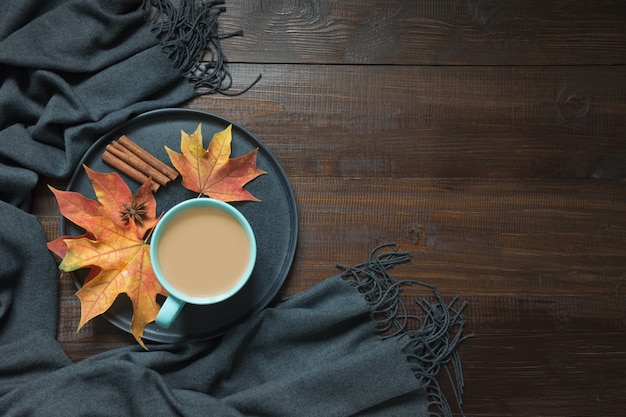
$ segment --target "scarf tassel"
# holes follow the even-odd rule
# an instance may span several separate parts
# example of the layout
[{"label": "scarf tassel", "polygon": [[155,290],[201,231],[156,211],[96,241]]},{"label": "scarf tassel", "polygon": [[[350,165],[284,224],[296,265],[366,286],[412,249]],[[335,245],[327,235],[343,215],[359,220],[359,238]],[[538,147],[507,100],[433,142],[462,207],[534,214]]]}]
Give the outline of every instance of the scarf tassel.
[{"label": "scarf tassel", "polygon": [[[450,382],[459,411],[463,415],[462,407],[463,381],[460,357],[457,350],[459,343],[473,335],[463,335],[464,323],[463,311],[468,302],[459,303],[459,297],[454,297],[449,303],[445,302],[434,286],[414,280],[397,280],[389,275],[387,271],[395,265],[412,259],[410,253],[397,251],[377,253],[382,247],[395,246],[394,242],[378,246],[372,251],[367,262],[354,266],[337,265],[344,270],[342,277],[356,286],[366,299],[378,324],[383,339],[394,338],[401,342],[407,359],[417,379],[425,385],[427,390],[429,408],[437,411],[431,415],[452,417],[451,407],[443,394],[437,378],[443,369]],[[423,297],[415,301],[422,315],[409,314],[409,310],[400,296],[405,286],[418,285],[429,289],[432,293],[432,298]]]},{"label": "scarf tassel", "polygon": [[195,0],[179,0],[175,6],[171,0],[144,0],[143,7],[146,13],[146,18],[159,39],[164,52],[171,59],[177,70],[181,71],[194,86],[199,95],[218,93],[228,96],[235,96],[245,93],[260,80],[261,74],[248,86],[237,92],[228,92],[233,84],[232,76],[227,66],[227,60],[221,45],[221,40],[230,37],[244,35],[241,30],[221,35],[218,30],[218,18],[226,10],[223,0],[209,1],[199,1],[197,5]]}]

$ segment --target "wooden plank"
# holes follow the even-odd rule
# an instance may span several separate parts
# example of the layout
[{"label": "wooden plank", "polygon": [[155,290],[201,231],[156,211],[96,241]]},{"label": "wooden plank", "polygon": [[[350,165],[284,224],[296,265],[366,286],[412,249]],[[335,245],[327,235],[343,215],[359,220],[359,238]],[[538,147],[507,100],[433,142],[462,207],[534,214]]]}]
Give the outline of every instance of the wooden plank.
[{"label": "wooden plank", "polygon": [[433,282],[443,290],[462,294],[541,295],[611,294],[623,281],[626,261],[626,181],[581,181],[443,179],[358,179],[292,178],[300,212],[300,245],[293,271],[294,280],[287,283],[286,292],[296,292],[325,276],[335,272],[334,263],[354,264],[361,261],[375,243],[397,241],[400,249],[413,251],[415,260],[410,267],[399,269],[399,276]]},{"label": "wooden plank", "polygon": [[234,78],[243,84],[262,73],[262,81],[244,96],[231,98],[208,96],[193,101],[189,106],[224,116],[247,127],[268,146],[291,176],[456,178],[461,177],[510,178],[626,178],[626,116],[626,83],[614,82],[626,78],[626,67],[522,67],[444,67],[332,66],[298,65],[237,65],[233,67]]},{"label": "wooden plank", "polygon": [[397,0],[391,1],[363,0],[337,1],[325,0],[314,1],[228,0],[226,13],[222,15],[221,23],[224,33],[243,28],[245,36],[223,42],[230,62],[337,64],[454,65],[561,65],[624,64],[626,57],[626,3],[618,0],[581,2],[549,0],[539,3],[524,1],[497,2],[485,0]]},{"label": "wooden plank", "polygon": [[555,417],[586,416],[600,416],[620,417],[624,415],[623,398],[626,387],[626,350],[624,346],[624,336],[623,331],[587,333],[572,332],[568,333],[526,333],[522,331],[510,331],[501,333],[485,332],[465,342],[461,349],[466,385],[464,400],[464,410],[467,415],[490,417],[525,416],[550,416]]}]

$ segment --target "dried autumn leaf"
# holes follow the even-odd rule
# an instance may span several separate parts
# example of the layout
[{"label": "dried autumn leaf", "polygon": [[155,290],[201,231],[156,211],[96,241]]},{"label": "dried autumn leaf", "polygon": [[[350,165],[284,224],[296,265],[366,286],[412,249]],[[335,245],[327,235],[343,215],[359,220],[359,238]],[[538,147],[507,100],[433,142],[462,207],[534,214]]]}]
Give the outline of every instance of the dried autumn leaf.
[{"label": "dried autumn leaf", "polygon": [[[131,332],[139,344],[146,347],[141,339],[146,325],[155,320],[160,307],[156,301],[157,294],[167,295],[153,272],[149,256],[149,246],[144,237],[156,224],[156,201],[150,189],[150,179],[143,184],[134,196],[122,178],[116,173],[105,174],[96,172],[84,166],[96,194],[97,201],[89,199],[78,193],[58,190],[50,187],[56,198],[62,215],[85,230],[85,234],[80,236],[63,236],[47,244],[48,248],[63,259],[58,268],[68,272],[90,267],[90,272],[81,289],[76,293],[81,303],[81,317],[79,329],[91,319],[107,311],[120,293],[126,293],[133,305],[133,315],[131,323]],[[137,216],[123,216],[131,210],[135,215],[140,205],[142,209]]]},{"label": "dried autumn leaf", "polygon": [[166,146],[166,150],[172,163],[182,176],[182,185],[189,190],[226,202],[241,201],[260,201],[244,188],[244,185],[266,172],[256,167],[258,148],[240,157],[231,158],[232,125],[214,135],[207,149],[204,149],[200,123],[195,132],[189,134],[181,130],[181,153],[176,152]]}]

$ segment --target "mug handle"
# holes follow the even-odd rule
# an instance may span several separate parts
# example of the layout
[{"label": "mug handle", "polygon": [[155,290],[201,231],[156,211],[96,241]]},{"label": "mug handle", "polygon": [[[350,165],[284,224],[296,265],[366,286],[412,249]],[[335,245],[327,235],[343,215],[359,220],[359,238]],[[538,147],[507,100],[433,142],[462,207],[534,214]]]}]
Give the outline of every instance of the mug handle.
[{"label": "mug handle", "polygon": [[155,321],[158,326],[163,328],[168,329],[171,325],[180,312],[185,303],[185,302],[171,295],[166,298],[166,299],[158,313]]}]

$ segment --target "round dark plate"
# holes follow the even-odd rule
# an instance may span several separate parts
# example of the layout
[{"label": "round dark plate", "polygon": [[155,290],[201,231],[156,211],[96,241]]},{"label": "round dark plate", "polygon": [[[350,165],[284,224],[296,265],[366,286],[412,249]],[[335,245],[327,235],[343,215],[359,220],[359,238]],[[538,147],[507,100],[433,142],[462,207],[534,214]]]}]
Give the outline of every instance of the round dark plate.
[{"label": "round dark plate", "polygon": [[[95,199],[95,194],[83,168],[83,164],[98,172],[113,172],[113,168],[101,161],[101,156],[107,144],[124,134],[155,156],[171,165],[163,145],[180,152],[181,129],[191,134],[201,122],[205,149],[215,133],[232,124],[232,142],[231,157],[239,156],[258,148],[257,166],[268,173],[249,182],[245,187],[262,202],[238,202],[232,203],[248,219],[256,235],[258,251],[256,266],[246,286],[232,298],[219,304],[208,306],[185,305],[182,312],[169,329],[162,329],[152,322],[145,328],[143,339],[169,343],[194,340],[210,339],[221,335],[229,328],[263,309],[274,299],[287,276],[295,253],[298,230],[297,210],[294,195],[289,181],[280,164],[265,146],[250,132],[241,126],[224,118],[199,111],[184,109],[161,109],[142,114],[117,127],[99,139],[84,156],[68,185],[67,191],[76,191],[89,198]],[[181,186],[179,179],[158,190],[155,195],[157,202],[157,215],[186,199],[197,197],[197,193],[192,192]],[[116,326],[129,332],[133,310],[127,296],[120,295],[104,316]],[[80,235],[84,231],[62,217],[60,227],[62,235]],[[81,271],[73,275],[77,288],[81,287],[87,271]],[[141,185],[120,173],[134,193]]]}]

